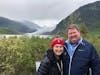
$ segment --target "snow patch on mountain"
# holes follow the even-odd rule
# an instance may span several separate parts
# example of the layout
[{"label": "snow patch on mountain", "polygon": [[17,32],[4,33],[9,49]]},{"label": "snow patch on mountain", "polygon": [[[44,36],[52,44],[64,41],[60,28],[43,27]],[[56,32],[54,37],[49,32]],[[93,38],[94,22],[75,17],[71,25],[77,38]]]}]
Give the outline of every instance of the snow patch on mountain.
[{"label": "snow patch on mountain", "polygon": [[50,27],[43,27],[35,32],[31,33],[26,33],[28,34],[37,35],[41,35],[45,33],[53,31],[56,27],[57,26],[54,26]]}]

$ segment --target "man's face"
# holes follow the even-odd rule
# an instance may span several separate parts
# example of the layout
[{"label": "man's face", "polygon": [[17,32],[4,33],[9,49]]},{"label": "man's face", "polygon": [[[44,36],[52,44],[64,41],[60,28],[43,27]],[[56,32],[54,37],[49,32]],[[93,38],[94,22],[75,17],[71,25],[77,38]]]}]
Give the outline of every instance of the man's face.
[{"label": "man's face", "polygon": [[75,44],[73,43],[77,43],[80,38],[80,31],[76,30],[78,29],[72,28],[74,29],[68,29],[68,38],[71,42],[71,43]]}]

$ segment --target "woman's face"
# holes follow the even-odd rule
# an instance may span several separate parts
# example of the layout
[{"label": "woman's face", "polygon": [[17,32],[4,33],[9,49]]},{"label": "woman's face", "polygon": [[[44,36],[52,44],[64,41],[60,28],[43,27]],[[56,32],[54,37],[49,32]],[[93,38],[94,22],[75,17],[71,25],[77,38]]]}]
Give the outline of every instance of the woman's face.
[{"label": "woman's face", "polygon": [[55,46],[54,44],[53,51],[56,56],[59,56],[63,53],[64,49],[63,45],[59,44],[56,44]]}]

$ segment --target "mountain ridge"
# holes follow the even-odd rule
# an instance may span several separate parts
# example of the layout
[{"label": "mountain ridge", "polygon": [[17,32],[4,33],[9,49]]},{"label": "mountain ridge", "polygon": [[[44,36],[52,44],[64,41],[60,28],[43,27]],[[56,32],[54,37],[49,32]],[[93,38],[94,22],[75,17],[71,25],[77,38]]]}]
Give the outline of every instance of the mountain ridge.
[{"label": "mountain ridge", "polygon": [[[37,24],[27,21],[27,23],[25,22],[21,22],[9,19],[10,18],[0,17],[0,27],[2,30],[5,29],[3,30],[7,29],[7,31],[11,31],[15,33],[16,33],[20,34],[19,33],[23,34],[24,33],[28,33],[37,31],[38,30],[36,29],[40,27],[38,25],[37,28],[35,28],[35,25]],[[31,27],[29,27],[30,24]],[[33,24],[34,26],[32,26]],[[4,32],[4,34],[5,34],[5,33]],[[11,32],[11,34],[12,34],[12,33]]]},{"label": "mountain ridge", "polygon": [[100,18],[100,1],[96,1],[96,2],[85,5],[81,7],[74,12],[70,15],[64,19],[60,21],[57,25],[57,26],[54,31],[51,32],[51,34],[60,34],[65,33],[66,30],[68,25],[71,24],[75,24],[82,25],[86,26],[89,30],[90,31],[94,32],[97,31],[97,32],[100,31],[100,25],[99,27],[100,23],[100,20],[99,22]]}]

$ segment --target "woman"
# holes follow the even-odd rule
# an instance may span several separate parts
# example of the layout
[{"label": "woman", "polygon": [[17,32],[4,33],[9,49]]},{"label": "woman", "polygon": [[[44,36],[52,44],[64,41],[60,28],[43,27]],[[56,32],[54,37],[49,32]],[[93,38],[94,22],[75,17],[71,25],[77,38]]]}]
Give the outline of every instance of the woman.
[{"label": "woman", "polygon": [[42,61],[41,62],[41,63],[37,72],[37,75],[63,75],[63,66],[64,58],[62,52],[63,54],[64,46],[64,42],[60,37],[59,39],[58,37],[54,39],[51,44],[51,49],[48,50],[45,55]]}]

